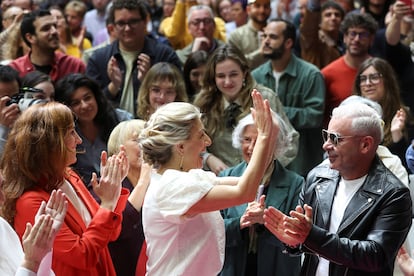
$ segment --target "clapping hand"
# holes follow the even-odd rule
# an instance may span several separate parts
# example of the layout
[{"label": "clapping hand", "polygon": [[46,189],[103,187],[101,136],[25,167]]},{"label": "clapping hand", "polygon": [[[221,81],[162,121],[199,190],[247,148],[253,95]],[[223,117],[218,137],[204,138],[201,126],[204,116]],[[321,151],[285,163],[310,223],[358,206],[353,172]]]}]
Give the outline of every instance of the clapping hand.
[{"label": "clapping hand", "polygon": [[260,92],[255,89],[252,92],[252,96],[254,108],[251,110],[258,132],[258,139],[261,137],[267,139],[269,144],[272,145],[268,152],[267,160],[268,158],[268,164],[273,161],[273,157],[276,145],[276,141],[279,131],[279,126],[276,119],[274,119],[268,100],[263,100],[262,96],[261,96]]},{"label": "clapping hand", "polygon": [[264,212],[265,200],[265,195],[262,195],[259,200],[259,202],[254,201],[249,203],[245,211],[240,220],[240,229],[251,226],[255,224],[264,224],[263,216]]},{"label": "clapping hand", "polygon": [[299,244],[304,243],[312,227],[312,208],[305,204],[304,209],[301,206],[297,206],[295,210],[290,212],[290,217],[284,214],[280,211],[273,207],[269,207],[269,208],[265,210],[264,215],[265,227],[271,232],[280,240],[284,243],[290,246],[294,247]]},{"label": "clapping hand", "polygon": [[102,152],[101,157],[101,177],[98,183],[96,172],[95,174],[93,172],[91,181],[94,191],[101,200],[101,207],[114,211],[120,196],[122,185],[122,181],[126,176],[129,169],[129,165],[125,151],[125,149],[122,145],[119,153],[110,157],[108,157],[105,151]]},{"label": "clapping hand", "polygon": [[406,113],[404,109],[400,108],[396,113],[393,118],[391,122],[391,126],[390,129],[392,136],[393,142],[396,143],[400,141],[403,137],[403,131],[405,127],[406,123],[406,117],[407,117]]},{"label": "clapping hand", "polygon": [[67,203],[65,194],[60,190],[57,191],[53,190],[51,196],[46,204],[43,200],[35,217],[35,223],[33,226],[29,223],[26,224],[26,228],[22,238],[22,243],[25,256],[22,266],[35,272],[37,271],[42,260],[46,255],[52,249],[55,237],[63,224],[67,209],[68,203]]}]

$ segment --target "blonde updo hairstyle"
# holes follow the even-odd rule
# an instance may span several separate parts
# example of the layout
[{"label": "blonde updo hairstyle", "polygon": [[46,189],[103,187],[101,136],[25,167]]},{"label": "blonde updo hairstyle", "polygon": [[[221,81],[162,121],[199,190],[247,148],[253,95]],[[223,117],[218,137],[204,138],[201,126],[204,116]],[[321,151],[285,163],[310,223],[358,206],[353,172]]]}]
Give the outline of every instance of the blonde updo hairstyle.
[{"label": "blonde updo hairstyle", "polygon": [[174,146],[181,142],[189,139],[191,134],[191,130],[196,120],[201,118],[201,114],[198,108],[191,104],[183,102],[172,102],[160,107],[151,116],[145,127],[140,134],[139,139],[144,161],[157,167],[166,163],[171,159]]}]

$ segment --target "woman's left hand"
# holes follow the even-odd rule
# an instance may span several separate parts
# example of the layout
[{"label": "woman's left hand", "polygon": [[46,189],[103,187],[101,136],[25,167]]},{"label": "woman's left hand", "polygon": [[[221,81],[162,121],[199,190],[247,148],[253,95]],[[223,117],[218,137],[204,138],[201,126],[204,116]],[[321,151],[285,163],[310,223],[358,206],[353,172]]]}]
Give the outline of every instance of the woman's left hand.
[{"label": "woman's left hand", "polygon": [[108,158],[106,151],[102,152],[101,157],[101,177],[99,182],[97,181],[97,177],[94,172],[91,181],[94,191],[101,200],[101,207],[106,208],[112,211],[115,210],[121,191],[122,185],[122,181],[126,176],[129,169],[129,165],[127,157],[125,152],[125,148],[121,146],[121,149],[119,153]]}]

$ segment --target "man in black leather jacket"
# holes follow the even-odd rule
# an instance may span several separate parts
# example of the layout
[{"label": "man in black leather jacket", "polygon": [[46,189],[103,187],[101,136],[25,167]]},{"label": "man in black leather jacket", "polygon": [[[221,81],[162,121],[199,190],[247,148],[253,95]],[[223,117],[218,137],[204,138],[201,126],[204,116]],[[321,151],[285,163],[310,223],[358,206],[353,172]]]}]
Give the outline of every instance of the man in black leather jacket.
[{"label": "man in black leather jacket", "polygon": [[411,212],[412,204],[408,188],[384,166],[375,153],[383,135],[381,119],[373,109],[363,104],[340,106],[333,111],[328,130],[323,130],[324,147],[329,159],[319,165],[308,174],[307,182],[301,193],[298,207],[287,216],[271,206],[266,210],[264,215],[265,225],[273,234],[286,244],[286,251],[291,253],[300,252],[307,253],[302,266],[301,275],[335,276],[340,275],[393,275],[394,263],[398,250],[406,238],[411,225]]}]

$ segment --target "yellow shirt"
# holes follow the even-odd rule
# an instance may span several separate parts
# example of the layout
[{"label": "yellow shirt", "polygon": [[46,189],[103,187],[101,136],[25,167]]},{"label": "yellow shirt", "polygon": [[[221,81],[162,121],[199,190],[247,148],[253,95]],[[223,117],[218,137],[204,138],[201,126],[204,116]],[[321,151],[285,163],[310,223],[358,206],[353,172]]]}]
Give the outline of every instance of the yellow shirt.
[{"label": "yellow shirt", "polygon": [[[169,41],[171,45],[175,50],[182,49],[193,41],[193,38],[188,29],[187,18],[186,13],[191,6],[181,2],[177,2],[173,13],[171,17],[165,18],[161,23],[159,29],[160,33],[166,37]],[[216,27],[215,29],[214,38],[221,40],[226,42],[226,35],[225,24],[224,20],[218,17],[214,18]]]},{"label": "yellow shirt", "polygon": [[[74,44],[69,44],[64,46],[66,46],[66,54],[77,58],[81,58],[82,56],[83,51],[82,51]],[[83,39],[83,43],[82,41],[83,46],[83,50],[85,50],[91,48],[92,46],[91,42],[87,39]]]}]

